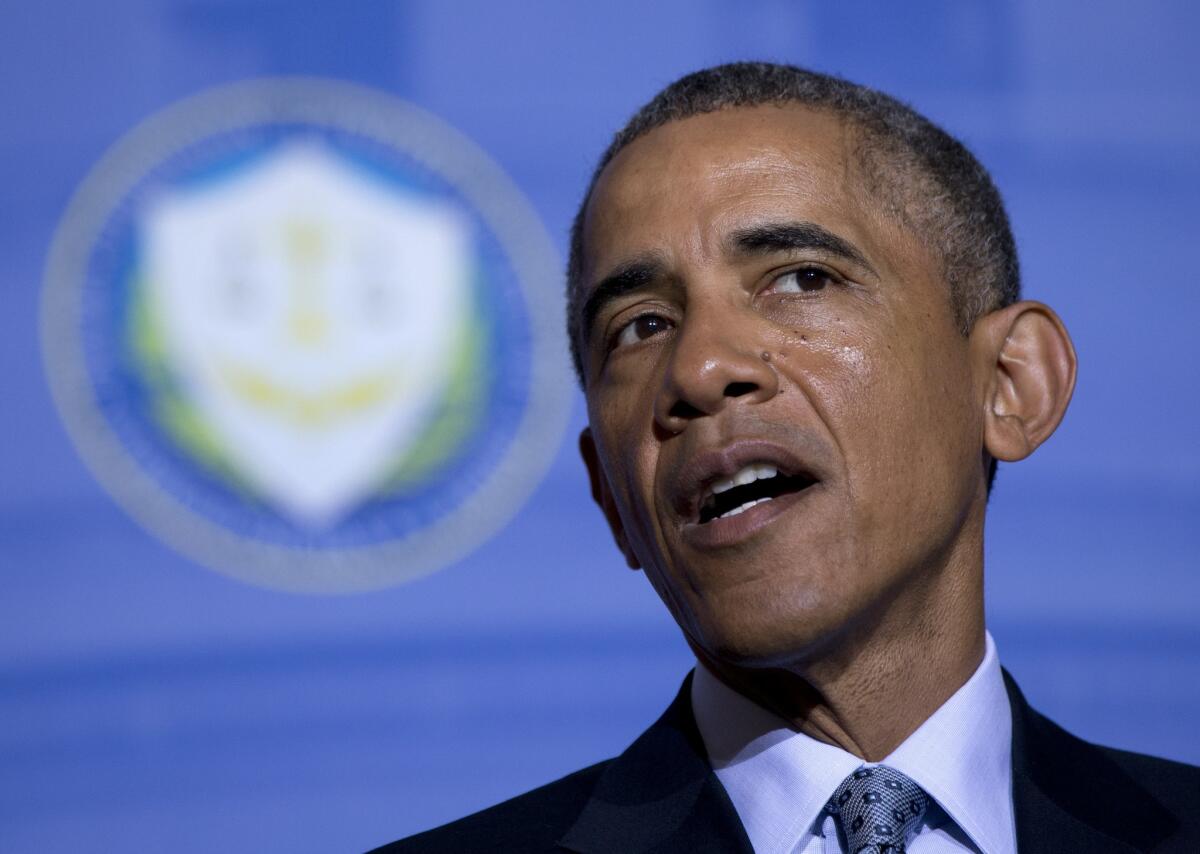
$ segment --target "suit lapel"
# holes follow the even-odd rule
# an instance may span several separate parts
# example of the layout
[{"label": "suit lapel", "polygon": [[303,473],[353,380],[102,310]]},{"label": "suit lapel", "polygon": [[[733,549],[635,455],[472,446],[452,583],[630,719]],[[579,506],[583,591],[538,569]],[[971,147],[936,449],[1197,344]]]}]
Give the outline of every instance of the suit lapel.
[{"label": "suit lapel", "polygon": [[753,853],[737,814],[709,764],[691,711],[689,674],[675,700],[659,720],[606,768],[575,824],[559,842],[561,847],[583,854],[655,854],[713,852]]},{"label": "suit lapel", "polygon": [[[690,674],[674,701],[661,718],[605,770],[575,823],[558,843],[564,848],[582,854],[658,854],[716,852],[754,854],[737,814],[709,764],[690,707]],[[1090,854],[1129,854],[1150,851],[1173,832],[1177,823],[1170,813],[1124,772],[1100,748],[1076,738],[1031,709],[1009,674],[1003,674],[1013,713],[1013,797],[1019,854],[1059,854],[1084,850]]]},{"label": "suit lapel", "polygon": [[1100,748],[1076,738],[1030,708],[1007,671],[1004,676],[1013,712],[1013,791],[1018,850],[1022,854],[1056,854],[1069,851],[1086,851],[1095,854],[1125,854],[1151,850],[1171,833],[1176,824],[1169,812],[1130,778]]}]

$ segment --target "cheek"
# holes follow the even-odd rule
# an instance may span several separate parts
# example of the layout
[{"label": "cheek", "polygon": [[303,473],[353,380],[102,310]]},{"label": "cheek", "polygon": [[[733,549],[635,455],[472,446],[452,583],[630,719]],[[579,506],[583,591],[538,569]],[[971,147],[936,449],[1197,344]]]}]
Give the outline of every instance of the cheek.
[{"label": "cheek", "polygon": [[948,480],[961,475],[972,459],[972,437],[981,431],[970,402],[972,386],[965,343],[934,347],[919,335],[901,335],[897,330],[864,330],[845,327],[803,334],[791,359],[803,367],[796,380],[809,395],[818,416],[827,424],[844,457],[853,501],[873,505],[923,501],[923,494],[944,489]]},{"label": "cheek", "polygon": [[630,448],[625,451],[628,468],[625,472],[621,501],[622,518],[631,537],[631,541],[644,565],[652,562],[658,539],[654,495],[655,459],[645,453],[645,448]]},{"label": "cheek", "polygon": [[856,502],[875,548],[893,554],[896,549],[905,550],[904,542],[921,550],[953,528],[974,494],[973,478],[979,457],[978,429],[969,401],[971,386],[966,357],[921,347],[894,345],[879,352],[862,357],[869,369],[859,374],[858,398],[846,400],[847,414],[854,418],[853,448],[847,452]]},{"label": "cheek", "polygon": [[648,528],[654,520],[654,487],[659,449],[653,431],[653,413],[639,399],[639,390],[632,387],[616,386],[594,396],[594,404],[589,407],[589,421],[597,438],[605,472],[627,535],[642,561],[647,559],[645,544],[654,540],[654,532]]}]

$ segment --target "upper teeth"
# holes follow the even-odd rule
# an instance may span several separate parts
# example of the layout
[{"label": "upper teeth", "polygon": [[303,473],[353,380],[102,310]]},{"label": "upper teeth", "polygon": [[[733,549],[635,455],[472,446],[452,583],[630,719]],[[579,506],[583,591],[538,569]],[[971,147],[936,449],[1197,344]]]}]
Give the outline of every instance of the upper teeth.
[{"label": "upper teeth", "polygon": [[711,490],[712,494],[719,494],[737,486],[747,485],[757,480],[775,477],[778,473],[777,468],[771,464],[761,463],[747,465],[737,472],[732,477],[719,479],[712,484]]}]

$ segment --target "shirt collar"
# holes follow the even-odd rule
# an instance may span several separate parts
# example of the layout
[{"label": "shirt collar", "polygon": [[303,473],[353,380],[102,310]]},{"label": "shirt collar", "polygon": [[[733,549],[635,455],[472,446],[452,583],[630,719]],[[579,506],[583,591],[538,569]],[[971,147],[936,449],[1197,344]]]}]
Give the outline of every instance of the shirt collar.
[{"label": "shirt collar", "polygon": [[[845,777],[864,762],[853,754],[792,730],[783,720],[732,690],[701,665],[696,668],[692,686],[692,702],[696,722],[711,763],[739,815],[756,852],[790,852],[805,835],[816,831],[816,824],[829,797]],[[901,771],[918,783],[984,854],[1009,854],[1016,851],[1011,789],[1011,714],[993,638],[987,633],[984,658],[968,681],[881,763]]]}]

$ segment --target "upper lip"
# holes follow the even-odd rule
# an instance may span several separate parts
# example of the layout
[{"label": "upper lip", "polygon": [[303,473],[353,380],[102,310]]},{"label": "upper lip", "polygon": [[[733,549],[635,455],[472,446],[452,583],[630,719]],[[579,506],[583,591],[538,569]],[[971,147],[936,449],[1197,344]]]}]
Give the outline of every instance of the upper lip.
[{"label": "upper lip", "polygon": [[817,482],[822,479],[818,464],[810,457],[819,455],[806,453],[803,458],[794,450],[769,440],[759,439],[740,439],[720,446],[707,448],[690,455],[670,480],[669,488],[672,507],[683,520],[693,522],[699,520],[701,504],[711,484],[722,478],[728,478],[752,463],[767,463],[776,467],[781,475],[790,476],[805,475]]}]

